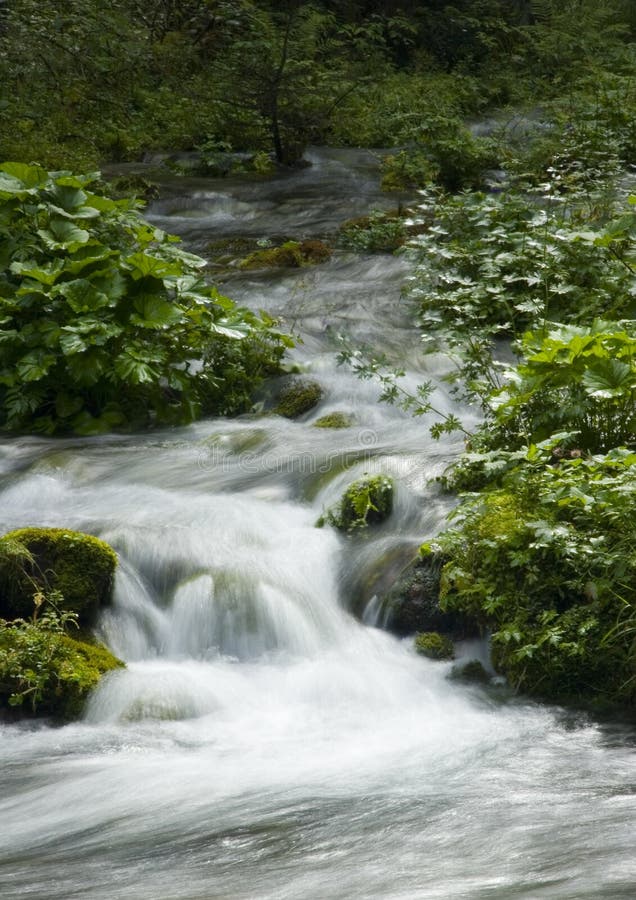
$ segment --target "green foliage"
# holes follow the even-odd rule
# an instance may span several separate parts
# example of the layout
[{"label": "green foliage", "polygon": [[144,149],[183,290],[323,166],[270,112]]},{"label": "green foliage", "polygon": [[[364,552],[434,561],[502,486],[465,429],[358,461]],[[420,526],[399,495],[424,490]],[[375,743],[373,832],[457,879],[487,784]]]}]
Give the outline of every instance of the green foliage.
[{"label": "green foliage", "polygon": [[340,228],[338,241],[339,245],[345,249],[360,253],[394,252],[402,246],[411,234],[419,233],[420,226],[414,224],[410,217],[411,211],[398,209],[385,212],[375,210],[369,215],[346,221]]},{"label": "green foliage", "polygon": [[636,527],[636,454],[615,449],[604,455],[555,459],[553,447],[530,447],[525,462],[504,475],[499,486],[465,499],[454,514],[456,524],[436,540],[450,560],[442,572],[441,606],[477,615],[492,631],[494,665],[520,690],[550,699],[631,702],[636,691],[633,622],[636,617],[635,567]]},{"label": "green foliage", "polygon": [[636,441],[636,338],[633,332],[633,322],[622,324],[597,320],[590,327],[555,325],[545,331],[524,334],[517,348],[523,362],[503,372],[504,386],[489,396],[491,411],[485,430],[488,443],[503,445],[509,449],[516,445],[547,440],[555,432],[572,432],[578,449],[587,452],[604,451]]},{"label": "green foliage", "polygon": [[117,558],[111,547],[95,537],[66,529],[54,528],[24,528],[8,533],[0,539],[0,614],[6,618],[28,615],[32,612],[34,595],[49,596],[53,591],[58,597],[58,605],[61,612],[76,615],[81,626],[89,625],[100,606],[109,601]]},{"label": "green foliage", "polygon": [[66,632],[67,627],[75,622],[75,617],[70,613],[58,613],[50,606],[40,615],[35,614],[31,619],[0,620],[0,702],[11,707],[27,708],[31,714],[48,715],[64,719],[77,718],[81,713],[87,697],[104,673],[125,665],[101,645],[71,638]]},{"label": "green foliage", "polygon": [[[189,422],[203,412],[234,413],[265,368],[271,371],[282,353],[284,339],[273,329],[271,321],[240,308],[206,284],[200,273],[205,261],[174,246],[177,240],[143,222],[132,201],[112,200],[95,190],[97,174],[75,176],[68,172],[48,173],[40,167],[8,162],[0,167],[0,254],[3,270],[0,279],[0,314],[4,328],[0,349],[0,424],[7,430],[93,434],[120,428]],[[228,344],[242,344],[242,350],[228,350]],[[233,389],[223,391],[228,380]]]},{"label": "green foliage", "polygon": [[341,531],[352,532],[364,529],[369,525],[381,523],[390,515],[393,507],[393,500],[394,488],[392,479],[382,475],[360,478],[351,484],[346,490],[338,507],[327,512],[325,519],[329,524]]},{"label": "green foliage", "polygon": [[414,638],[414,646],[417,653],[433,660],[450,660],[454,658],[454,648],[452,640],[448,637],[435,632],[418,632]]},{"label": "green foliage", "polygon": [[603,240],[604,224],[587,219],[583,225],[576,211],[553,199],[541,207],[523,195],[512,191],[498,195],[470,194],[439,198],[431,194],[421,213],[434,224],[409,243],[419,263],[409,287],[409,293],[421,306],[420,324],[426,333],[433,336],[443,330],[445,338],[463,346],[480,336],[515,335],[528,326],[565,317],[572,322],[591,322],[596,316],[632,316],[635,310],[632,297],[634,274]]},{"label": "green foliage", "polygon": [[320,401],[323,395],[322,387],[318,382],[305,379],[293,379],[290,384],[285,385],[279,395],[277,404],[273,411],[277,414],[290,419],[294,419],[313,409]]},{"label": "green foliage", "polygon": [[456,191],[467,188],[477,188],[483,185],[485,171],[496,166],[498,162],[498,153],[495,143],[490,139],[474,137],[461,121],[445,115],[429,116],[425,125],[420,127],[414,136],[416,144],[384,159],[382,185],[385,190],[406,190],[410,188],[422,188],[432,184],[438,184],[448,191]]}]

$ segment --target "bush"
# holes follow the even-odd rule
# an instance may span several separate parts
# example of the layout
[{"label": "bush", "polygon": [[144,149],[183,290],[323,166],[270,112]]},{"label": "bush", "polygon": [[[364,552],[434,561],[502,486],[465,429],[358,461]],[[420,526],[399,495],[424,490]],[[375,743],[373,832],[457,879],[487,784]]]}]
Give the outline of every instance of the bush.
[{"label": "bush", "polygon": [[176,247],[177,240],[143,222],[132,201],[108,199],[97,190],[98,173],[77,176],[65,171],[49,173],[37,166],[8,163],[0,167],[0,308],[4,329],[0,350],[0,425],[7,430],[87,434],[157,424],[183,424],[204,413],[229,414],[244,408],[245,399],[263,375],[275,370],[286,340],[274,330],[272,321],[242,309],[205,284],[200,273],[206,262]]},{"label": "bush", "polygon": [[555,456],[553,446],[528,449],[526,461],[504,475],[499,486],[465,498],[453,515],[457,524],[435,540],[449,560],[442,572],[441,607],[477,617],[492,631],[493,663],[515,688],[535,696],[562,701],[630,704],[636,696],[636,680],[633,676],[636,624],[636,566],[633,549],[636,544],[636,454],[616,449],[601,457]]},{"label": "bush", "polygon": [[105,673],[125,665],[101,645],[71,638],[64,629],[74,619],[68,615],[59,615],[50,609],[39,617],[35,616],[29,621],[18,619],[10,622],[0,619],[0,703],[39,715],[48,715],[67,720],[77,718],[81,713],[88,695]]}]

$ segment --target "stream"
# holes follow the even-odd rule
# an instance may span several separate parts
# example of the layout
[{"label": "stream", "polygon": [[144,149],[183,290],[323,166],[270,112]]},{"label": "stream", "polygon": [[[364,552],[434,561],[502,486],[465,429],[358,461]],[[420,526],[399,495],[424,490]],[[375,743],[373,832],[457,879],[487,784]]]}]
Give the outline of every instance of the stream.
[{"label": "stream", "polygon": [[[406,257],[336,252],[329,262],[303,270],[227,271],[220,289],[246,306],[265,309],[301,338],[290,356],[324,388],[320,406],[297,421],[257,414],[142,435],[53,440],[25,437],[0,442],[0,513],[2,532],[29,525],[63,526],[99,535],[120,555],[113,607],[102,613],[97,633],[128,666],[104,679],[81,722],[56,728],[46,723],[0,724],[0,897],[4,900],[391,900],[632,899],[636,890],[634,729],[512,697],[503,686],[488,689],[448,679],[452,663],[430,662],[378,627],[378,596],[423,541],[440,531],[453,502],[431,482],[463,447],[460,438],[431,439],[426,420],[377,402],[378,386],[337,365],[338,333],[382,351],[406,369],[406,385],[433,380],[437,408],[458,411],[441,377],[450,365],[442,355],[423,358],[409,305],[400,290],[411,268]],[[332,237],[343,220],[396,204],[379,190],[378,159],[369,151],[313,149],[310,167],[263,180],[167,178],[161,196],[147,211],[153,223],[182,236],[188,249],[206,255],[209,243],[224,238]],[[356,477],[380,471],[396,479],[393,516],[364,535],[348,537],[314,524]],[[312,427],[316,419],[335,410],[352,415],[353,426],[337,430]],[[466,645],[459,653],[488,662],[484,646]],[[475,423],[473,411],[462,409],[463,421]]]}]

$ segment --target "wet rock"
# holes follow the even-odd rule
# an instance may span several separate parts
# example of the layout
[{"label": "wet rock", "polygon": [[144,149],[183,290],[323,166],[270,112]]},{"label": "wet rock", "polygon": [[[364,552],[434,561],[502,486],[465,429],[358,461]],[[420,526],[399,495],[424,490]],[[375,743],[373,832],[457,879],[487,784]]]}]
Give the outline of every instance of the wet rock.
[{"label": "wet rock", "polygon": [[404,636],[418,632],[438,632],[451,635],[457,639],[473,636],[479,633],[477,627],[463,616],[455,613],[442,611],[439,604],[440,581],[441,571],[446,560],[438,553],[419,557],[404,569],[397,581],[387,593],[382,605],[387,629],[398,635]]}]

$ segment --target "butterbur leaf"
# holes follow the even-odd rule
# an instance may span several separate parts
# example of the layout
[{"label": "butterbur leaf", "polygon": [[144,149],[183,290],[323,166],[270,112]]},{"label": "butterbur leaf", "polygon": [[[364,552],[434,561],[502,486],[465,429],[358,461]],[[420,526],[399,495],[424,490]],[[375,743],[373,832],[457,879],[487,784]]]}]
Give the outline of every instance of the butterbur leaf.
[{"label": "butterbur leaf", "polygon": [[55,292],[61,294],[73,311],[77,313],[90,312],[112,305],[111,299],[104,293],[96,289],[94,285],[86,279],[76,279],[76,280],[64,283]]},{"label": "butterbur leaf", "polygon": [[138,280],[142,278],[150,276],[159,279],[170,276],[181,274],[183,267],[177,262],[156,257],[144,252],[137,252],[125,258],[124,263],[131,271],[133,279]]},{"label": "butterbur leaf", "polygon": [[48,179],[48,172],[42,167],[37,165],[33,165],[17,162],[5,162],[0,167],[0,172],[6,173],[19,181],[28,188],[35,188],[44,186]]},{"label": "butterbur leaf", "polygon": [[182,311],[178,307],[156,295],[149,295],[135,298],[134,305],[138,315],[131,315],[131,322],[146,328],[161,328],[175,324],[183,319]]},{"label": "butterbur leaf", "polygon": [[632,391],[636,386],[636,373],[629,364],[617,359],[596,360],[583,374],[582,381],[588,395],[600,399],[609,399]]},{"label": "butterbur leaf", "polygon": [[79,228],[72,222],[63,218],[55,217],[50,220],[48,229],[39,230],[38,234],[49,249],[60,249],[71,250],[87,243],[90,238],[89,232]]}]

